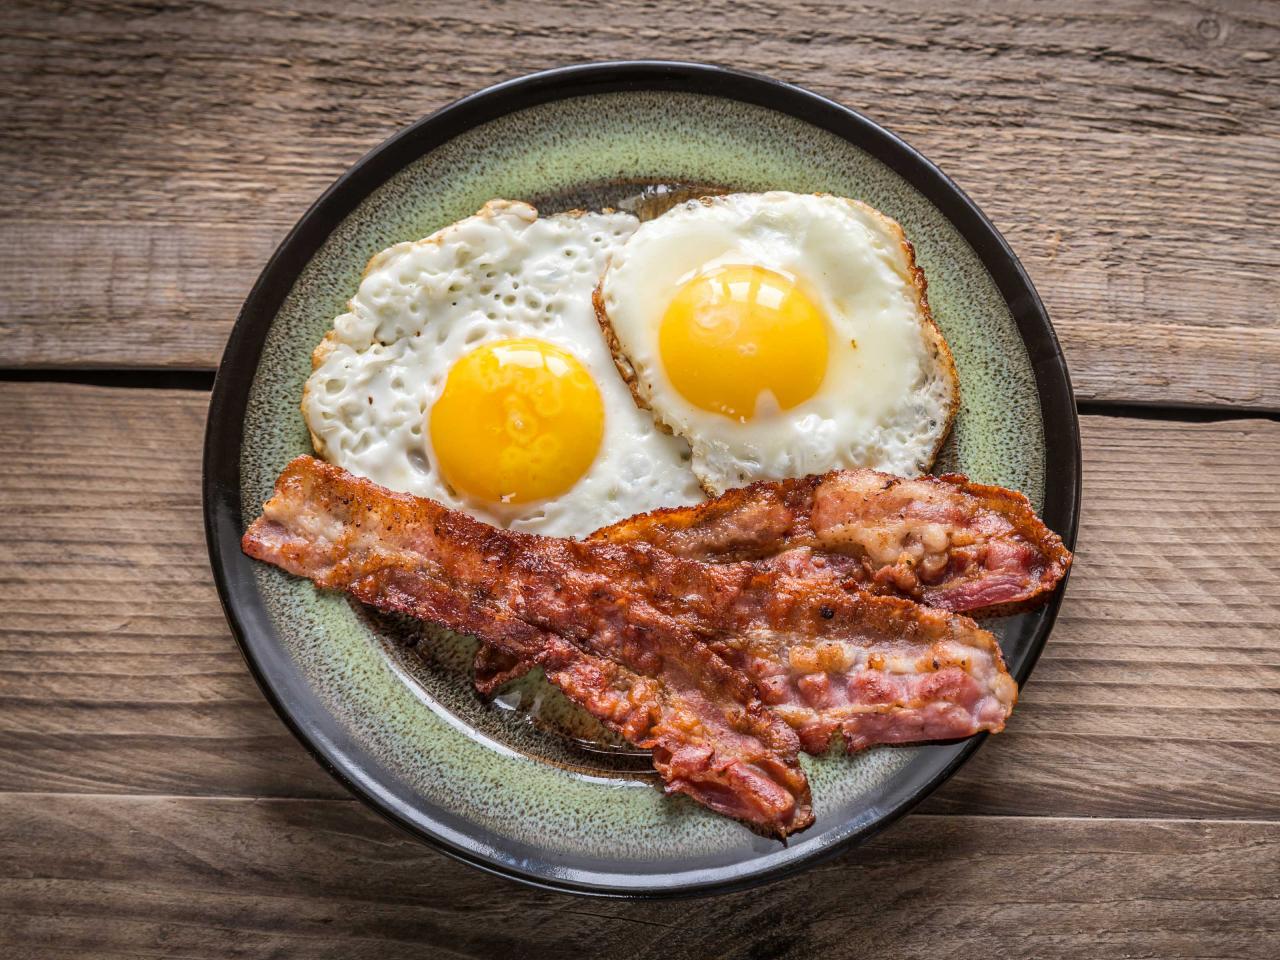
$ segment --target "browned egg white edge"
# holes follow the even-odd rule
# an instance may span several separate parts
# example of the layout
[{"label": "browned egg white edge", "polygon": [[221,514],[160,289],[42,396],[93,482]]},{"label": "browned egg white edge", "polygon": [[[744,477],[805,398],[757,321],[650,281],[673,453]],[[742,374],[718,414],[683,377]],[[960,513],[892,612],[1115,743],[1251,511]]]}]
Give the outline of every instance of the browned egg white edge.
[{"label": "browned egg white edge", "polygon": [[[927,296],[927,278],[916,262],[914,248],[900,224],[880,211],[861,201],[819,192],[810,195],[817,197],[832,197],[858,208],[881,222],[897,241],[906,261],[908,278],[915,293],[916,305],[923,319],[922,334],[934,360],[939,360],[950,387],[945,421],[927,461],[925,472],[930,472],[951,430],[960,404],[959,379],[953,355],[931,311]],[[611,261],[603,272],[592,297],[596,318],[619,373],[628,386],[636,404],[652,414],[656,426],[667,434],[675,435],[673,429],[653,410],[634,369],[622,348],[609,319],[602,292],[605,280],[612,266]],[[728,194],[702,197],[686,201],[687,204],[698,203],[708,207],[732,198],[751,194]],[[698,478],[698,483],[708,497],[714,497],[726,492],[714,489]]]}]

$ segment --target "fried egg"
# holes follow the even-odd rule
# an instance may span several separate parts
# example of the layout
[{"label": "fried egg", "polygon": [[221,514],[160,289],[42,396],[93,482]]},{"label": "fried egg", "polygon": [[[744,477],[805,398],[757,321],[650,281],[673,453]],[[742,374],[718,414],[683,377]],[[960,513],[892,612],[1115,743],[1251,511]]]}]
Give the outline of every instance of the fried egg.
[{"label": "fried egg", "polygon": [[581,535],[634,513],[701,500],[685,442],[656,429],[651,413],[638,408],[616,370],[592,309],[592,294],[609,258],[637,228],[636,218],[622,213],[571,213],[541,218],[529,204],[495,199],[476,214],[417,242],[397,244],[372,258],[357,293],[313,354],[313,371],[304,388],[302,410],[317,453],[326,460],[391,489],[428,497],[500,526],[562,536]]},{"label": "fried egg", "polygon": [[923,273],[915,266],[913,249],[897,223],[861,202],[832,196],[771,192],[722,196],[687,202],[640,226],[613,257],[595,297],[599,319],[610,338],[615,360],[639,403],[652,410],[659,421],[692,445],[692,469],[706,491],[713,494],[760,479],[797,476],[840,468],[866,467],[912,477],[929,469],[949,429],[959,399],[952,355],[928,310]]}]

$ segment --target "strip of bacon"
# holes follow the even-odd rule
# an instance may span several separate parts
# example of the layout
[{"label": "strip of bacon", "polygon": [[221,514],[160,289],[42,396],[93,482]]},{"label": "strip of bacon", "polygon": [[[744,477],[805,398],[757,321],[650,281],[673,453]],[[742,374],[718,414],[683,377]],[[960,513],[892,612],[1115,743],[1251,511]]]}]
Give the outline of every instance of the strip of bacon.
[{"label": "strip of bacon", "polygon": [[[1021,492],[974,483],[959,475],[906,479],[868,470],[845,470],[818,476],[757,483],[695,506],[660,510],[632,517],[595,532],[589,539],[614,543],[648,543],[679,556],[710,562],[756,561],[799,576],[833,576],[849,586],[980,617],[1014,613],[1042,602],[1064,577],[1072,558],[1059,537],[1044,525]],[[476,659],[476,688],[486,697],[529,667],[481,648]]]},{"label": "strip of bacon", "polygon": [[[774,712],[795,728],[805,749],[821,752],[838,732],[850,747],[959,737],[1002,728],[1017,696],[994,637],[967,618],[863,591],[845,591],[833,580],[750,563],[708,564],[681,558],[642,542],[573,541],[497,530],[431,501],[394,493],[305,456],[285,468],[274,496],[243,539],[246,552],[384,609],[406,612],[479,637],[514,658],[542,665],[551,680],[638,746],[649,747],[670,789],[685,792],[721,811],[783,835],[809,823],[808,792],[790,741],[755,697],[754,679]],[[587,669],[592,682],[577,679]]]},{"label": "strip of bacon", "polygon": [[757,573],[722,614],[723,631],[710,643],[727,661],[744,669],[756,682],[766,703],[798,732],[804,750],[823,753],[837,733],[850,751],[874,745],[956,739],[984,730],[1000,732],[1016,700],[1017,686],[1007,671],[996,638],[968,618],[896,598],[839,589],[828,581],[800,578],[746,564]]},{"label": "strip of bacon", "polygon": [[646,542],[678,555],[708,561],[769,560],[798,547],[810,552],[782,559],[793,573],[825,570],[874,592],[918,601],[930,606],[981,617],[1014,613],[1042,602],[1064,576],[1072,559],[1059,537],[1037,517],[1023,494],[1000,487],[978,484],[956,474],[910,480],[869,470],[844,470],[820,476],[757,483],[695,506],[661,510],[628,518],[594,533],[590,538],[615,543]]},{"label": "strip of bacon", "polygon": [[313,458],[299,456],[277,478],[276,492],[242,539],[244,552],[384,610],[408,614],[474,635],[516,660],[541,665],[550,681],[633,744],[649,750],[669,792],[682,792],[713,809],[783,838],[813,822],[808,783],[798,762],[796,733],[763,706],[752,682],[691,635],[688,628],[640,599],[625,612],[603,596],[608,574],[590,570],[590,553],[617,549],[502,532],[428,500],[394,493]]},{"label": "strip of bacon", "polygon": [[[805,752],[826,753],[833,735],[839,733],[852,752],[872,745],[954,739],[983,730],[1000,731],[1016,699],[1016,687],[1006,671],[997,645],[970,620],[895,598],[840,592],[840,602],[805,579],[785,575],[745,590],[740,601],[722,612],[723,626],[709,642],[725,660],[746,671],[756,682],[764,702],[796,730]],[[530,663],[484,644],[476,655],[476,687],[482,696],[491,696],[505,683],[529,671]],[[828,615],[859,623],[852,635],[826,635],[820,620]],[[771,607],[761,606],[762,592],[777,588]]]}]

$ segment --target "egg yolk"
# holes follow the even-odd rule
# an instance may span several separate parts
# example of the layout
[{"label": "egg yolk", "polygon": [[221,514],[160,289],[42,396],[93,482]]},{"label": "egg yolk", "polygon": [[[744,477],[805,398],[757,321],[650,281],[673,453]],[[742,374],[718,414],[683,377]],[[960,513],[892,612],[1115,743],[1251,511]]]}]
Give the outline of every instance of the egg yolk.
[{"label": "egg yolk", "polygon": [[674,388],[694,406],[744,422],[767,412],[790,409],[815,395],[826,374],[828,354],[827,327],[823,313],[790,276],[755,265],[727,265],[698,274],[680,287],[663,315],[659,330],[659,350],[665,370]]},{"label": "egg yolk", "polygon": [[570,489],[589,468],[601,444],[605,414],[599,390],[584,365],[569,353],[549,343],[534,339],[510,339],[481,346],[458,360],[449,372],[442,394],[429,413],[429,431],[434,454],[444,479],[455,489],[474,498],[495,503],[522,503],[554,497]]}]

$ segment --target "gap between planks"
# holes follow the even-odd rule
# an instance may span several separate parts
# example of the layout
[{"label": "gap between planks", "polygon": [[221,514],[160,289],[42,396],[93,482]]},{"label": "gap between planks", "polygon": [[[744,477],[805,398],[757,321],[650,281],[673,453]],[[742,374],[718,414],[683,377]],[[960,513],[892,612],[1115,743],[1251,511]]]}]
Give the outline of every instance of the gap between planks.
[{"label": "gap between planks", "polygon": [[[0,383],[55,383],[102,387],[150,390],[183,390],[211,393],[215,378],[214,370],[137,368],[131,369],[84,367],[49,368],[33,367],[0,367]],[[1207,405],[1184,405],[1168,403],[1126,403],[1101,400],[1078,400],[1076,406],[1080,416],[1106,416],[1132,419],[1167,420],[1201,423],[1240,420],[1261,420],[1280,421],[1280,410],[1274,411]]]}]

